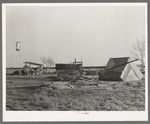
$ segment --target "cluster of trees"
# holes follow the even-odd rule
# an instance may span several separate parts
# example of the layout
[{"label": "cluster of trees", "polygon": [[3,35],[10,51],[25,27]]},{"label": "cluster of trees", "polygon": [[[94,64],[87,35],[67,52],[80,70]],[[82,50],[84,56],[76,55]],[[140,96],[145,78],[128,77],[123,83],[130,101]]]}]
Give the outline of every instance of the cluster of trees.
[{"label": "cluster of trees", "polygon": [[47,66],[45,67],[52,67],[54,64],[54,60],[52,58],[48,57],[49,58],[44,57],[40,59],[42,60],[41,61]]},{"label": "cluster of trees", "polygon": [[144,74],[145,70],[145,66],[144,68],[145,64],[145,37],[143,37],[142,40],[137,39],[135,43],[133,44],[131,52],[132,56],[134,59],[138,59],[140,61],[141,65],[141,70]]}]

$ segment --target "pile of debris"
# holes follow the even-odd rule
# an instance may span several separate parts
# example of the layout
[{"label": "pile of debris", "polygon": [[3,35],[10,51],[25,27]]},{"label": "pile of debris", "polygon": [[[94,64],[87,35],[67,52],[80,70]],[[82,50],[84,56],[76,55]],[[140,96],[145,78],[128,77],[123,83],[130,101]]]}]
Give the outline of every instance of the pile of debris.
[{"label": "pile of debris", "polygon": [[25,75],[25,71],[22,69],[18,70],[16,70],[12,73],[8,75],[10,75],[14,76],[15,75]]},{"label": "pile of debris", "polygon": [[48,82],[43,82],[43,84],[38,86],[37,89],[46,89],[44,88],[53,89],[63,89],[74,88],[74,86],[70,84],[65,82],[65,83],[58,82],[60,83],[56,82],[50,82],[52,83]]},{"label": "pile of debris", "polygon": [[60,77],[56,76],[50,76],[45,78],[49,78],[49,81],[62,81],[62,79]]},{"label": "pile of debris", "polygon": [[73,77],[70,77],[66,75],[67,76],[62,77],[56,76],[50,76],[45,78],[49,78],[50,80],[48,81],[69,81],[73,79]]},{"label": "pile of debris", "polygon": [[98,87],[99,83],[98,79],[86,77],[81,76],[83,77],[78,77],[71,80],[70,83],[71,84],[77,86],[79,88],[91,88],[94,87],[92,88]]}]

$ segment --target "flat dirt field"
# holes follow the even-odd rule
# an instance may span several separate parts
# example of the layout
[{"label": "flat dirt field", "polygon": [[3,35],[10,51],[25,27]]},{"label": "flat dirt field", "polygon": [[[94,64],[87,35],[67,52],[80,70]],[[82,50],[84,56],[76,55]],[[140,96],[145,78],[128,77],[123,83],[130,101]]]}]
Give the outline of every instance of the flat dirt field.
[{"label": "flat dirt field", "polygon": [[27,76],[16,76],[6,75],[6,110],[9,111],[145,111],[145,80],[140,81],[132,82],[99,81],[96,79],[85,78],[83,77],[79,79],[71,81],[53,81],[48,78],[44,74],[39,76],[35,76],[35,79],[31,79]]}]

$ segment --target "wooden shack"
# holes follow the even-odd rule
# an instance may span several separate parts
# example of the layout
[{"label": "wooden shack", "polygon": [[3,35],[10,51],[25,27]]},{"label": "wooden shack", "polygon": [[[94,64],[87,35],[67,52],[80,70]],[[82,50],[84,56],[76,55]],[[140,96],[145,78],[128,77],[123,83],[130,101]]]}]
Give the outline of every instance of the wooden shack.
[{"label": "wooden shack", "polygon": [[57,64],[55,65],[56,69],[57,76],[62,78],[65,79],[69,79],[83,75],[82,74],[82,64]]},{"label": "wooden shack", "polygon": [[98,75],[99,72],[105,69],[105,66],[84,66],[86,67],[82,67],[83,73],[85,75]]}]

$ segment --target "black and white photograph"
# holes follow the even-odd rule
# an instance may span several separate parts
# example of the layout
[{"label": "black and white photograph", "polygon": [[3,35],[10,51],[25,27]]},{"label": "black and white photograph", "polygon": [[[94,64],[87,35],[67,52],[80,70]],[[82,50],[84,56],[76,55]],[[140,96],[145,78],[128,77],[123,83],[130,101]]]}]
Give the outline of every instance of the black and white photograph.
[{"label": "black and white photograph", "polygon": [[45,3],[17,3],[4,3],[2,6],[2,17],[3,69],[3,120],[8,121],[58,121],[111,121],[131,121],[148,120],[148,84],[147,43],[147,3]]}]

